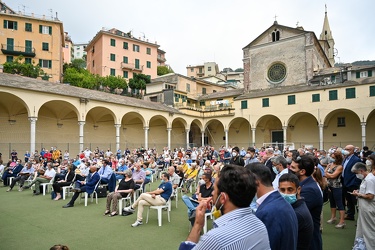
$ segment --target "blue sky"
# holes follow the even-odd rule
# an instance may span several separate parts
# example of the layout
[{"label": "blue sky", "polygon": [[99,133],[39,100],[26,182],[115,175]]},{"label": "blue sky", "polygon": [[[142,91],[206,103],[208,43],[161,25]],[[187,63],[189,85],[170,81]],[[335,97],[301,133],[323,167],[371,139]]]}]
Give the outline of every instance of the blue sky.
[{"label": "blue sky", "polygon": [[303,0],[264,0],[260,1],[238,0],[225,1],[221,0],[142,0],[138,1],[110,0],[105,1],[93,0],[2,0],[15,10],[30,13],[50,15],[50,9],[53,13],[58,12],[58,17],[64,24],[64,29],[69,33],[74,43],[89,42],[101,28],[116,28],[126,32],[132,30],[134,37],[145,37],[151,41],[156,41],[166,53],[167,62],[177,73],[186,74],[186,66],[200,64],[211,61],[216,61],[219,65],[220,70],[226,67],[237,68],[242,67],[242,48],[273,24],[275,14],[279,24],[296,28],[297,21],[306,30],[315,32],[318,38],[322,30],[325,8],[327,3],[329,21],[338,54],[337,62],[352,62],[358,60],[375,60],[375,48],[374,44],[375,32],[373,13],[375,6],[375,0],[348,1],[336,0],[317,0],[313,1]]}]

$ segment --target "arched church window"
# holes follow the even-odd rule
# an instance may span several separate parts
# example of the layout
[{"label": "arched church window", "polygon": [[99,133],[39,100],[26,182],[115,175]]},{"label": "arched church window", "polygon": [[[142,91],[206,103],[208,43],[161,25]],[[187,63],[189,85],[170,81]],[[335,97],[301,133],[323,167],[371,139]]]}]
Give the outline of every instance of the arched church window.
[{"label": "arched church window", "polygon": [[272,32],[272,42],[279,41],[280,39],[280,31],[276,29]]}]

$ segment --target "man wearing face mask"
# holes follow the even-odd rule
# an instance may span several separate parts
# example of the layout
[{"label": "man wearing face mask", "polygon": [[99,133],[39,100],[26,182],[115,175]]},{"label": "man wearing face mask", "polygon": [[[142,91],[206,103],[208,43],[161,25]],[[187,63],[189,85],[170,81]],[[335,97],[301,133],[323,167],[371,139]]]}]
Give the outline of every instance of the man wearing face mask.
[{"label": "man wearing face mask", "polygon": [[246,157],[247,159],[245,161],[245,165],[247,165],[254,162],[259,162],[259,161],[256,156],[256,151],[254,147],[248,147]]},{"label": "man wearing face mask", "polygon": [[271,174],[268,168],[263,163],[253,163],[246,166],[245,168],[249,169],[255,176],[257,185],[257,195],[258,199],[256,200],[257,208],[255,215],[265,224],[268,232],[271,249],[274,250],[296,249],[298,236],[298,223],[296,215],[291,206],[280,194],[278,191],[273,188],[271,180]]},{"label": "man wearing face mask", "polygon": [[225,165],[221,171],[219,178],[215,181],[212,201],[214,201],[213,214],[217,219],[213,222],[213,229],[206,233],[200,239],[200,235],[204,225],[204,218],[207,206],[211,199],[202,202],[196,209],[196,218],[195,223],[186,241],[181,243],[179,250],[196,249],[244,249],[265,250],[270,249],[267,230],[265,226],[252,212],[249,206],[256,192],[256,184],[254,175],[247,169],[243,167],[232,165]]},{"label": "man wearing face mask", "polygon": [[273,165],[272,169],[276,176],[273,182],[272,183],[274,189],[277,190],[278,190],[279,184],[279,178],[283,175],[288,173],[287,163],[286,159],[282,156],[277,156],[270,159]]},{"label": "man wearing face mask", "polygon": [[358,162],[360,162],[360,159],[354,155],[354,151],[355,147],[352,145],[347,145],[342,152],[346,156],[343,163],[342,182],[342,191],[344,207],[345,207],[345,201],[346,199],[347,210],[347,214],[344,220],[354,220],[355,211],[355,207],[357,204],[357,199],[353,196],[348,193],[358,189],[361,182],[351,170],[354,165]]},{"label": "man wearing face mask", "polygon": [[309,250],[314,227],[311,215],[309,211],[303,198],[300,197],[301,188],[299,185],[299,181],[295,174],[287,173],[279,178],[279,187],[278,189],[280,193],[287,202],[291,204],[297,217],[298,223],[298,233],[297,250]]},{"label": "man wearing face mask", "polygon": [[239,151],[240,151],[238,147],[234,147],[232,150],[232,156],[230,160],[230,164],[232,164],[240,166],[244,166],[244,161],[242,157],[240,156]]}]

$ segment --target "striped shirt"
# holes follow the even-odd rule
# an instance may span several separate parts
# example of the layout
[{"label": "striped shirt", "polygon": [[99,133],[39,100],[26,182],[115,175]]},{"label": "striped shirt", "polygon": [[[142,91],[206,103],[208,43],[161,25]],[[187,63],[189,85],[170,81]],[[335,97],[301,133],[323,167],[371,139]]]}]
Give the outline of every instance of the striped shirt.
[{"label": "striped shirt", "polygon": [[212,230],[202,236],[200,240],[197,244],[190,242],[182,242],[179,249],[192,249],[196,250],[200,249],[205,250],[209,249],[240,250],[250,249],[259,250],[266,250],[270,249],[268,234],[265,226],[252,212],[251,208],[242,208],[234,210],[222,216],[214,221]]}]

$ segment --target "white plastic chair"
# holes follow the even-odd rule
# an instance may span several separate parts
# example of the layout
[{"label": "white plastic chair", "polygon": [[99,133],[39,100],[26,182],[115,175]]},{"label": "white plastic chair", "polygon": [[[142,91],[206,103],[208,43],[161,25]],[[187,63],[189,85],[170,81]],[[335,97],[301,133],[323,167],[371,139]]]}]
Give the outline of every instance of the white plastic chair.
[{"label": "white plastic chair", "polygon": [[[94,196],[95,195],[96,200],[96,204],[98,204],[98,196],[96,191],[100,183],[101,179],[101,177],[97,183],[96,182],[95,188],[92,194],[91,195],[91,203],[93,202]],[[85,204],[86,207],[87,205],[88,197],[88,193],[86,192],[84,192]],[[81,200],[82,196],[80,195],[79,203],[81,203]]]},{"label": "white plastic chair", "polygon": [[66,197],[66,193],[68,197],[72,188],[73,189],[74,188],[74,184],[76,179],[76,174],[75,174],[73,179],[70,185],[68,186],[64,186],[62,187],[63,195],[63,199],[64,201]]},{"label": "white plastic chair", "polygon": [[52,186],[53,184],[54,178],[51,178],[50,182],[46,183],[42,183],[40,184],[43,188],[43,195],[44,197],[46,193],[46,189],[48,192],[49,187],[48,189],[49,186],[52,190]]},{"label": "white plastic chair", "polygon": [[212,218],[212,213],[211,212],[207,212],[206,214],[205,212],[205,223],[203,229],[204,235],[207,231],[207,219],[209,216],[212,220],[213,216]]},{"label": "white plastic chair", "polygon": [[157,210],[158,218],[158,226],[162,226],[162,213],[163,209],[167,208],[168,222],[170,222],[170,215],[171,205],[170,198],[166,203],[165,205],[153,206],[149,206],[149,208],[147,214],[146,223],[148,223],[149,213],[150,209],[155,209]]},{"label": "white plastic chair", "polygon": [[119,200],[118,199],[119,214],[121,215],[123,207],[123,202],[125,202],[129,201],[129,207],[132,204],[131,199],[132,195],[133,197],[133,192],[130,193],[125,197]]}]

